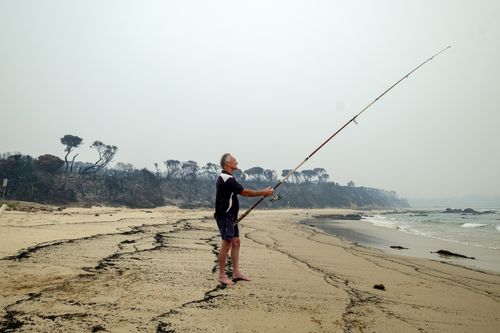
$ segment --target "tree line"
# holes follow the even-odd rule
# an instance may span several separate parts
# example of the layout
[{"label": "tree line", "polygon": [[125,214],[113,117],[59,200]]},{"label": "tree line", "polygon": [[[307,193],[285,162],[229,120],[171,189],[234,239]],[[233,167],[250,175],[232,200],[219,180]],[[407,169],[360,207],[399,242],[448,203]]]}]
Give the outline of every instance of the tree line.
[{"label": "tree line", "polygon": [[[46,154],[34,158],[20,153],[0,153],[0,179],[8,179],[7,187],[3,189],[7,199],[56,204],[87,203],[99,203],[111,205],[124,205],[130,207],[154,207],[168,204],[183,207],[213,207],[215,192],[214,183],[222,168],[217,164],[211,162],[201,165],[192,160],[182,161],[172,159],[166,160],[161,164],[155,163],[152,171],[146,168],[138,169],[131,164],[120,162],[111,167],[110,163],[115,159],[118,150],[117,146],[105,144],[101,141],[94,141],[90,147],[96,151],[95,161],[89,162],[77,161],[77,148],[83,144],[83,139],[73,135],[66,135],[60,139],[64,154],[63,158],[54,155]],[[294,172],[280,189],[283,199],[272,202],[266,199],[264,207],[297,207],[306,208],[337,207],[374,207],[383,208],[408,207],[407,201],[398,197],[396,193],[383,190],[356,186],[351,180],[346,187],[330,180],[330,176],[324,168],[315,168]],[[256,188],[274,185],[278,179],[278,171],[255,166],[245,170],[237,170],[234,175],[245,187]],[[247,198],[241,198],[242,208],[254,202]],[[291,170],[281,170],[280,176],[286,176]]]}]

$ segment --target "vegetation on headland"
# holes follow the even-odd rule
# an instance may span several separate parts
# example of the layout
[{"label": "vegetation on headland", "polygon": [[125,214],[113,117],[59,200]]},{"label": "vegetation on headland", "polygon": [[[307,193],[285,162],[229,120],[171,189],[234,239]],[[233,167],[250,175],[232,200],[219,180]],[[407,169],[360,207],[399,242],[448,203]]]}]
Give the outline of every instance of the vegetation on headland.
[{"label": "vegetation on headland", "polygon": [[[156,163],[153,170],[134,168],[132,164],[119,162],[110,168],[111,161],[115,158],[118,148],[112,145],[107,145],[100,141],[96,141],[90,146],[98,153],[94,163],[77,161],[75,151],[82,143],[83,139],[72,135],[67,135],[60,139],[65,151],[64,160],[57,156],[46,154],[36,158],[18,153],[0,153],[0,187],[3,179],[8,179],[7,187],[2,187],[2,192],[8,200],[19,200],[61,205],[75,204],[93,204],[120,205],[139,208],[148,208],[170,204],[186,208],[213,207],[215,192],[214,182],[222,169],[216,163],[208,163],[202,167],[192,160],[183,162],[171,159],[164,162],[162,167]],[[355,185],[351,180],[345,187],[330,180],[330,176],[324,168],[307,169],[294,173],[280,189],[281,200],[266,200],[262,206],[272,208],[285,208],[289,207],[306,208],[343,207],[358,208],[402,208],[410,206],[406,200],[398,197],[395,192]],[[234,175],[245,187],[260,188],[276,184],[278,175],[276,171],[256,166],[243,171],[239,169]],[[253,203],[255,199],[241,197],[241,206],[246,207]],[[287,174],[290,170],[282,170],[281,175]]]}]

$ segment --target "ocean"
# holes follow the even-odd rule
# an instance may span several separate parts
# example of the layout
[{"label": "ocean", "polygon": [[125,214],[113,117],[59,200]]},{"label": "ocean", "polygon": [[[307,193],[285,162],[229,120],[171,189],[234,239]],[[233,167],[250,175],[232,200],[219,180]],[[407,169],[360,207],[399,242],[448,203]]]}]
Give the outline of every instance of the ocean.
[{"label": "ocean", "polygon": [[445,213],[444,210],[427,210],[396,212],[385,214],[363,216],[362,220],[377,226],[394,229],[407,233],[442,240],[459,243],[470,246],[496,250],[500,250],[500,213],[497,209],[480,210],[479,213],[487,211],[490,213],[474,214],[466,214],[458,212],[454,213]]},{"label": "ocean", "polygon": [[[363,211],[351,216],[334,215],[328,214],[313,216],[300,222],[328,233],[362,246],[377,248],[389,253],[398,255],[431,259],[470,267],[482,270],[500,272],[500,209],[477,210],[476,214],[464,213],[460,211],[444,213],[445,209],[434,209],[380,212]],[[470,258],[462,258],[439,254],[439,249],[463,255]]]}]

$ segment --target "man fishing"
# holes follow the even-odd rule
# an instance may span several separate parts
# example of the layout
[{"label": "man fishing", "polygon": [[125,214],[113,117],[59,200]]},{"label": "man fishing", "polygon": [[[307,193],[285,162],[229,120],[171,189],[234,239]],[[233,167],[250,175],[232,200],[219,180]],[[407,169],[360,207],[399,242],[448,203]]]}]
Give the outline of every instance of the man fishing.
[{"label": "man fishing", "polygon": [[[218,281],[226,285],[233,285],[233,279],[237,280],[250,281],[250,278],[243,274],[239,268],[239,253],[240,245],[239,228],[236,223],[239,209],[239,202],[237,194],[249,197],[264,196],[272,195],[273,189],[269,187],[261,190],[257,190],[246,189],[240,184],[236,180],[233,176],[233,172],[237,170],[238,162],[231,154],[227,153],[221,157],[220,164],[223,170],[217,179],[216,184],[216,188],[215,211],[214,215],[219,229],[222,240],[220,252],[218,258],[219,274]],[[231,250],[231,259],[233,271],[232,280],[228,277],[225,271],[226,262],[229,250]]]}]

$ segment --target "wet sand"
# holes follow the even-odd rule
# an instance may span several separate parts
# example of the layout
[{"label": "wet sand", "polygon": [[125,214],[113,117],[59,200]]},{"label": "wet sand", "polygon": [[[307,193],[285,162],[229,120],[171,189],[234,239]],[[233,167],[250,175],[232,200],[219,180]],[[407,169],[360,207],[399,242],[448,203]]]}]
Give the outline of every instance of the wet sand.
[{"label": "wet sand", "polygon": [[[300,222],[306,225],[314,226],[328,233],[349,241],[357,243],[364,246],[377,248],[382,250],[387,253],[436,260],[452,264],[464,266],[480,270],[490,271],[494,273],[500,273],[500,251],[492,249],[476,247],[456,242],[449,241],[418,235],[403,232],[395,229],[377,226],[363,220],[336,220],[326,219],[318,216]],[[442,249],[469,257],[473,257],[474,259],[438,254],[436,252]],[[400,246],[405,249],[394,249],[390,246]]]},{"label": "wet sand", "polygon": [[[241,227],[241,265],[243,270],[254,279],[250,282],[237,282],[233,287],[225,288],[216,282],[216,257],[220,242],[211,211],[191,210],[164,207],[150,210],[134,210],[113,208],[69,209],[58,212],[5,212],[0,219],[0,332],[311,332],[496,332],[500,324],[500,275],[429,260],[397,256],[344,241],[298,223],[315,214],[346,213],[346,210],[291,210],[257,211],[245,219]],[[384,284],[385,290],[373,289],[374,284]]]}]

